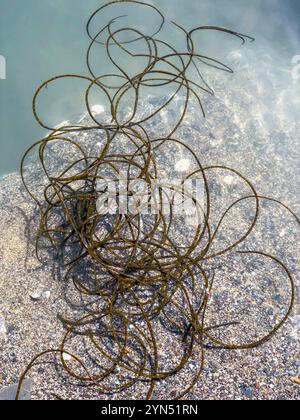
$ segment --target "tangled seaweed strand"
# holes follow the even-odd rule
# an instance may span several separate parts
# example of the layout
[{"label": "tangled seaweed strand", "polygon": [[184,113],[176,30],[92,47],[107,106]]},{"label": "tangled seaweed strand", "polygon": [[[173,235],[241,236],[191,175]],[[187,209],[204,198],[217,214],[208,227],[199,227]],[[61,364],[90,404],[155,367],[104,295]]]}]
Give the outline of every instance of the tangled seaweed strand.
[{"label": "tangled seaweed strand", "polygon": [[[187,113],[190,101],[195,99],[201,113],[205,116],[201,95],[214,93],[199,70],[201,65],[231,73],[232,69],[219,61],[196,52],[194,35],[202,31],[217,31],[237,37],[243,42],[255,39],[222,27],[206,26],[196,28],[189,32],[172,21],[173,29],[180,32],[186,41],[186,50],[178,52],[171,44],[156,38],[165,24],[165,18],[155,6],[137,1],[111,1],[94,12],[87,24],[87,32],[91,41],[87,53],[88,76],[69,74],[55,77],[41,84],[33,99],[33,111],[37,122],[51,133],[31,147],[22,160],[22,178],[27,191],[38,204],[40,211],[40,224],[36,247],[38,258],[42,239],[46,239],[58,252],[67,269],[65,280],[72,281],[76,290],[83,296],[94,297],[100,309],[89,311],[79,319],[59,318],[67,330],[59,349],[48,349],[34,358],[21,377],[17,396],[18,400],[24,378],[40,358],[48,354],[58,354],[64,369],[72,378],[98,388],[100,393],[119,393],[141,382],[148,385],[147,399],[151,399],[157,383],[183,371],[196,352],[199,361],[197,371],[192,381],[174,399],[180,399],[190,392],[198,381],[204,366],[204,341],[209,340],[215,347],[229,349],[248,349],[256,347],[270,339],[285,323],[292,311],[295,295],[294,279],[286,266],[276,258],[263,252],[245,251],[239,254],[259,256],[270,260],[283,270],[290,285],[290,304],[283,318],[268,334],[253,342],[238,345],[215,338],[212,332],[215,328],[228,327],[234,323],[211,327],[206,327],[206,315],[215,275],[204,268],[204,263],[234,250],[247,239],[257,223],[261,201],[270,201],[284,207],[300,226],[299,218],[282,203],[267,197],[259,196],[251,182],[240,173],[224,166],[205,167],[191,147],[175,136]],[[99,184],[108,174],[116,180],[121,172],[127,173],[127,180],[140,179],[149,185],[160,176],[157,158],[166,144],[181,147],[194,158],[198,168],[185,178],[201,177],[205,191],[205,206],[193,200],[202,219],[194,228],[188,245],[180,246],[170,233],[176,228],[174,200],[169,199],[169,213],[163,212],[162,189],[158,195],[158,211],[156,215],[128,214],[104,215],[97,212],[97,199],[104,191],[99,191]],[[60,79],[77,79],[87,83],[85,103],[92,125],[68,125],[57,128],[51,127],[41,119],[37,110],[37,101],[42,91]],[[230,204],[215,228],[211,222],[212,204],[208,176],[219,171],[225,171],[238,177],[251,193]],[[92,27],[97,17],[106,10],[122,2],[156,13],[161,21],[152,34],[145,34],[131,27],[114,28],[125,17],[117,16],[93,34]],[[219,252],[211,251],[217,235],[230,211],[246,201],[253,203],[252,222],[239,238]],[[182,355],[172,368],[165,370],[159,361],[161,352],[154,324],[161,317],[182,339]],[[24,174],[26,159],[35,148],[48,183],[41,197],[37,197],[26,180]],[[156,138],[149,126],[155,127],[155,118],[160,115],[179,97],[184,101],[174,125],[164,136]],[[54,176],[48,164],[47,153],[53,144],[58,144],[62,155],[66,146],[71,146],[76,152],[77,157]],[[74,336],[84,337],[86,346],[96,352],[101,364],[90,369],[81,357],[68,350],[67,343]],[[172,93],[157,110],[139,117],[139,108],[142,103],[143,89],[150,89],[160,97],[163,89],[172,89]],[[110,103],[110,121],[102,122],[97,119],[91,108],[91,93],[96,88]],[[93,67],[91,59],[95,47],[106,49],[107,57],[117,73],[99,76]],[[74,138],[74,134],[80,136],[85,133],[97,133],[99,138],[105,138],[100,152],[96,155],[88,152]],[[131,62],[146,61],[142,70],[131,76],[115,58],[118,52],[126,55]],[[114,376],[117,368],[127,372],[127,378],[119,385],[108,385],[109,378]],[[76,369],[66,362],[64,355],[70,355],[77,365]],[[133,99],[133,106],[128,107],[125,117],[123,110],[130,95]],[[143,53],[134,51],[134,46],[143,43]],[[122,150],[121,137],[129,144],[126,151]],[[193,68],[197,78],[191,78]]]}]

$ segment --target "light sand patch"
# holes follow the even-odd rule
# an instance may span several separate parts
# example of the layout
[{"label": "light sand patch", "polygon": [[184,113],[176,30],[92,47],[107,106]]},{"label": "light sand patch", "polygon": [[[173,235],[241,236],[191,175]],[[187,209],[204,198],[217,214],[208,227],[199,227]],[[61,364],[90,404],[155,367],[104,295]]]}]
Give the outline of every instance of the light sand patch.
[{"label": "light sand patch", "polygon": [[[10,266],[11,264],[15,264],[16,260],[20,258],[24,258],[26,251],[26,242],[24,232],[24,227],[20,225],[16,225],[8,226],[6,224],[5,229],[2,229],[2,235],[0,239],[0,254],[3,262],[6,266]],[[0,277],[0,286],[3,281]]]}]

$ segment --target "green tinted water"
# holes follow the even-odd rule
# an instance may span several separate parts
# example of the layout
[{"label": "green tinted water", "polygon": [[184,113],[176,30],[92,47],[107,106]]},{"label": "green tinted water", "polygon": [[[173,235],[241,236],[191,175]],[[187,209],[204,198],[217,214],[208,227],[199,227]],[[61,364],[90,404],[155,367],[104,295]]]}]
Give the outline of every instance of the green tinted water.
[{"label": "green tinted water", "polygon": [[[44,134],[33,118],[31,107],[31,100],[35,90],[44,80],[58,74],[69,73],[87,74],[84,56],[89,40],[85,32],[85,24],[92,11],[105,2],[97,0],[1,0],[0,11],[0,77],[4,77],[4,62],[6,62],[6,80],[0,80],[0,174],[8,173],[18,169],[21,156],[28,146]],[[300,39],[298,22],[300,13],[300,3],[296,0],[281,1],[273,0],[185,0],[153,0],[152,3],[161,9],[169,21],[174,20],[189,29],[195,26],[210,24],[228,26],[244,33],[252,34],[256,37],[259,48],[264,48],[267,54],[279,56],[279,65],[289,73],[292,69],[291,60],[295,55],[300,54]],[[59,83],[42,98],[41,104],[45,117],[53,126],[65,120],[74,120],[84,111],[83,94],[85,86],[73,81],[65,82]],[[130,12],[131,18],[126,19],[127,23],[144,32],[151,33],[157,22],[156,16],[150,13],[145,19],[145,11],[140,7],[134,8],[125,4],[106,15],[110,17]],[[229,52],[237,48],[237,41],[225,37],[221,39],[206,35],[201,38],[204,45],[201,50],[221,59],[226,58]],[[171,43],[181,45],[178,32],[169,26],[169,31],[165,31],[166,40],[172,36]],[[96,63],[99,67],[99,74],[105,73],[106,67],[104,56],[99,55]],[[245,48],[256,48],[252,45]]]}]

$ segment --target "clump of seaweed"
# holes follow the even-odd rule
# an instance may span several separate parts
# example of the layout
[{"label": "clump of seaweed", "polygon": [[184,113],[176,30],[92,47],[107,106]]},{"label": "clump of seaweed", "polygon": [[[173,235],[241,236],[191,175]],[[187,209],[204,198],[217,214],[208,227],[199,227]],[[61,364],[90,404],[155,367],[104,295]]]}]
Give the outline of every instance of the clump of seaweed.
[{"label": "clump of seaweed", "polygon": [[[262,201],[270,201],[284,207],[300,225],[299,218],[281,202],[259,195],[250,181],[236,170],[223,166],[205,166],[195,151],[184,141],[176,138],[177,132],[187,114],[190,100],[196,101],[201,115],[205,116],[202,94],[213,94],[213,90],[205,80],[200,65],[231,73],[232,69],[219,61],[199,53],[194,40],[195,34],[202,31],[217,31],[237,37],[244,43],[253,38],[222,27],[204,26],[188,31],[172,21],[173,30],[181,32],[186,44],[185,51],[177,51],[173,45],[157,37],[165,24],[165,18],[155,6],[140,1],[126,0],[109,2],[94,12],[87,23],[87,32],[91,41],[86,56],[89,76],[71,74],[58,76],[44,82],[37,91],[33,100],[33,111],[37,122],[51,133],[31,147],[22,160],[22,176],[25,187],[40,208],[40,223],[36,246],[38,257],[42,240],[46,240],[56,249],[67,270],[65,280],[73,282],[75,288],[81,295],[95,298],[98,309],[85,307],[85,315],[78,319],[59,318],[67,330],[59,349],[47,349],[33,359],[21,377],[17,399],[24,378],[41,357],[53,353],[59,355],[63,368],[72,378],[98,388],[100,393],[119,393],[142,381],[149,385],[146,399],[151,399],[157,384],[183,371],[196,352],[198,356],[198,367],[193,380],[173,398],[180,399],[191,391],[199,379],[204,367],[205,340],[219,348],[232,349],[248,349],[256,347],[267,341],[284,325],[292,311],[295,295],[294,279],[288,268],[278,259],[264,252],[238,251],[242,254],[257,256],[270,260],[282,270],[290,285],[290,303],[282,320],[261,338],[239,345],[216,338],[212,331],[224,327],[228,328],[235,323],[207,327],[206,317],[210,296],[214,287],[214,273],[206,269],[206,262],[232,252],[250,236],[256,226]],[[157,201],[158,211],[154,215],[135,213],[100,214],[97,209],[97,198],[105,193],[105,187],[99,188],[108,176],[116,180],[122,172],[126,174],[125,189],[133,179],[141,179],[148,185],[160,177],[158,158],[167,144],[175,148],[179,146],[192,156],[197,166],[183,181],[197,177],[201,179],[204,186],[204,204],[193,200],[200,217],[197,225],[189,229],[189,239],[184,245],[175,240],[173,232],[179,229],[175,214],[176,203],[171,197],[168,202],[169,212],[163,210],[162,188],[158,189]],[[37,103],[40,93],[58,80],[72,78],[86,82],[85,105],[91,121],[90,125],[67,125],[57,128],[51,127],[41,119],[37,110]],[[208,176],[223,170],[238,178],[249,191],[226,209],[216,226],[211,221],[213,206]],[[157,29],[150,35],[128,26],[116,28],[125,16],[116,16],[92,34],[92,26],[102,13],[112,7],[117,7],[121,3],[128,3],[156,13],[160,21]],[[213,249],[228,213],[245,202],[253,203],[250,221],[238,238],[228,238],[228,245],[219,251]],[[160,363],[161,349],[155,326],[158,318],[180,337],[182,353],[175,364],[167,369]],[[34,149],[38,149],[38,156],[47,184],[39,197],[33,192],[24,175],[26,159]],[[161,116],[178,97],[182,100],[174,125],[168,128],[163,137],[155,132],[156,117]],[[98,363],[91,368],[82,358],[68,349],[68,341],[77,336],[84,337],[86,347],[97,354]],[[48,161],[48,152],[54,143],[62,156],[68,146],[74,150],[72,161],[53,172]],[[109,103],[110,121],[99,121],[91,106],[91,97],[94,90],[99,91]],[[96,48],[104,48],[115,73],[98,75],[92,64],[92,57]],[[162,98],[164,90],[168,95],[156,109],[141,116],[140,110],[150,89],[152,95]],[[93,140],[101,142],[101,150],[96,153],[93,144],[82,145],[78,140],[86,133],[93,133]],[[122,383],[110,385],[110,380],[119,369],[126,373]],[[132,65],[127,72],[117,56],[125,55]],[[76,363],[76,368],[67,363],[65,355],[71,356]],[[118,190],[117,194],[120,203],[122,195]]]}]

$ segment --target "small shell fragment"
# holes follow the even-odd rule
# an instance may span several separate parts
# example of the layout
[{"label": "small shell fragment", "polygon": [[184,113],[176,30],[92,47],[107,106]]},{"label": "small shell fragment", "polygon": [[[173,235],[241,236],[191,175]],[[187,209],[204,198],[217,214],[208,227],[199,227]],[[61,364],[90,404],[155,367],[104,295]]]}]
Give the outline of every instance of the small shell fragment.
[{"label": "small shell fragment", "polygon": [[36,292],[32,292],[31,294],[30,292],[30,297],[33,301],[37,301],[41,299],[41,294],[40,294]]},{"label": "small shell fragment", "polygon": [[183,172],[188,171],[191,165],[191,163],[189,159],[181,159],[176,163],[175,168],[176,172]]},{"label": "small shell fragment", "polygon": [[64,361],[67,362],[71,361],[73,358],[72,356],[66,353],[64,353],[63,356]]},{"label": "small shell fragment", "polygon": [[43,293],[43,297],[48,300],[48,298],[49,300],[51,296],[51,292],[50,291],[46,291]]},{"label": "small shell fragment", "polygon": [[292,378],[292,381],[296,384],[300,385],[300,378]]}]

